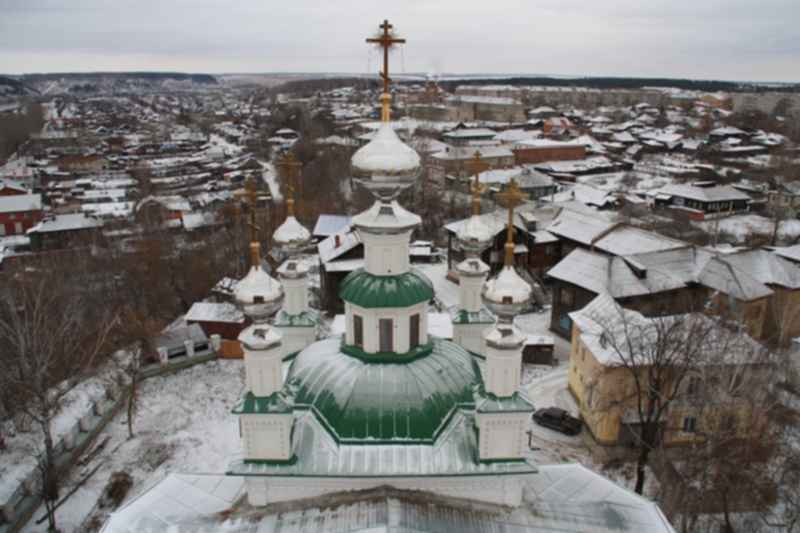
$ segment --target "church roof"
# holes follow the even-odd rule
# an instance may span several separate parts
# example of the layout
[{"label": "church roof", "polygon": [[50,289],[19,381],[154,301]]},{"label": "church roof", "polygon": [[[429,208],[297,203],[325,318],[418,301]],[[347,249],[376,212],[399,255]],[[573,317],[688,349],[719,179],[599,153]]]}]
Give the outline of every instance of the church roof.
[{"label": "church roof", "polygon": [[342,338],[331,338],[317,342],[300,352],[293,363],[286,380],[286,388],[294,391],[295,408],[311,410],[334,440],[340,443],[372,443],[389,442],[397,444],[433,443],[447,426],[448,422],[461,407],[474,405],[473,390],[482,384],[480,371],[469,352],[454,343],[432,337],[432,350],[428,354],[403,363],[377,363],[342,352]]},{"label": "church roof", "polygon": [[311,233],[293,216],[289,216],[277,229],[273,235],[273,239],[276,245],[280,247],[294,247],[307,245],[311,239]]},{"label": "church roof", "polygon": [[319,477],[374,477],[381,478],[423,476],[486,476],[536,474],[537,468],[525,461],[488,462],[484,463],[477,461],[477,442],[473,416],[460,412],[456,413],[447,429],[434,445],[424,444],[406,445],[398,443],[383,444],[366,442],[354,445],[337,445],[312,414],[301,412],[295,423],[293,444],[294,462],[281,464],[259,463],[236,461],[229,465],[228,475]]},{"label": "church roof", "polygon": [[430,281],[421,273],[414,269],[402,274],[390,276],[379,276],[368,273],[362,268],[351,273],[342,281],[339,295],[342,300],[355,305],[366,308],[406,307],[431,300],[434,296],[434,290]]}]

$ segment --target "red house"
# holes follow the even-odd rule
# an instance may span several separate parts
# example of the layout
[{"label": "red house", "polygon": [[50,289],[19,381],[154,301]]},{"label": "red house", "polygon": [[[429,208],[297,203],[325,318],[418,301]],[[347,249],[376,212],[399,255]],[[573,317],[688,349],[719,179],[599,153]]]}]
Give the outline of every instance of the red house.
[{"label": "red house", "polygon": [[0,179],[0,196],[6,196],[25,195],[29,193],[29,190],[24,186],[18,182],[10,180],[4,179]]},{"label": "red house", "polygon": [[42,203],[40,194],[20,194],[18,195],[12,195],[0,196],[0,236],[5,235],[24,235],[26,231],[35,225],[43,218]]}]

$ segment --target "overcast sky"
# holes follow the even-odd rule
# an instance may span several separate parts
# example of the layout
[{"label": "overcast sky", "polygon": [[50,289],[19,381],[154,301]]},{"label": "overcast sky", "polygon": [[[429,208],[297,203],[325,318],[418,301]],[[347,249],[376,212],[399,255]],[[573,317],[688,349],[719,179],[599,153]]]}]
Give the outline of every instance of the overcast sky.
[{"label": "overcast sky", "polygon": [[546,74],[708,78],[737,80],[800,81],[800,0],[393,0],[43,0],[0,0],[0,72],[10,73],[115,70],[161,70],[221,73],[228,72],[363,72],[377,70],[377,57],[363,41],[387,17],[408,42],[393,58],[394,71],[441,73],[542,73]]}]

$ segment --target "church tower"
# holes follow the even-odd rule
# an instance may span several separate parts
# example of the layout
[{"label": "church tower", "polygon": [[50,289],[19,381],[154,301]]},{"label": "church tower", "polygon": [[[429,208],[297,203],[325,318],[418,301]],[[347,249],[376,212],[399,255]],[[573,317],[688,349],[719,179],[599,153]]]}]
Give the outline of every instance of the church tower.
[{"label": "church tower", "polygon": [[495,323],[494,317],[483,304],[481,294],[486,277],[490,269],[481,259],[481,253],[490,246],[494,236],[489,228],[482,220],[480,214],[480,196],[484,189],[479,180],[480,171],[489,167],[481,160],[480,152],[476,151],[470,165],[476,176],[471,186],[472,200],[472,215],[456,234],[457,242],[467,257],[455,267],[459,277],[459,306],[453,318],[453,341],[471,352],[480,355],[485,355],[484,332]]},{"label": "church tower", "polygon": [[255,183],[251,181],[247,184],[250,214],[251,240],[250,244],[251,266],[247,275],[238,282],[234,290],[234,297],[252,323],[240,333],[239,338],[244,354],[247,392],[233,412],[239,416],[240,429],[245,460],[288,460],[290,456],[290,438],[293,421],[291,406],[281,392],[283,385],[282,373],[283,339],[279,330],[270,326],[267,320],[279,309],[284,298],[283,287],[263,269],[255,217],[256,191]]},{"label": "church tower", "polygon": [[524,433],[534,407],[518,392],[521,375],[522,353],[525,337],[513,324],[513,318],[521,312],[530,299],[532,291],[530,286],[515,270],[513,262],[514,243],[513,238],[514,227],[513,220],[514,207],[522,201],[524,197],[513,178],[504,192],[497,194],[497,199],[507,205],[508,211],[507,240],[505,247],[504,266],[495,278],[488,281],[484,287],[483,299],[499,318],[498,323],[484,335],[486,350],[486,362],[483,397],[476,404],[476,424],[479,436],[479,452],[481,461],[523,459],[525,450]]},{"label": "church tower", "polygon": [[274,325],[282,334],[284,346],[284,356],[295,354],[316,341],[319,319],[318,315],[309,308],[308,301],[309,282],[308,278],[309,268],[307,262],[297,256],[309,246],[312,234],[295,218],[295,181],[298,176],[301,165],[294,157],[291,151],[277,164],[283,171],[283,176],[287,191],[287,218],[273,234],[273,243],[287,258],[277,270],[278,275],[285,292],[285,298],[282,309],[275,318]]}]

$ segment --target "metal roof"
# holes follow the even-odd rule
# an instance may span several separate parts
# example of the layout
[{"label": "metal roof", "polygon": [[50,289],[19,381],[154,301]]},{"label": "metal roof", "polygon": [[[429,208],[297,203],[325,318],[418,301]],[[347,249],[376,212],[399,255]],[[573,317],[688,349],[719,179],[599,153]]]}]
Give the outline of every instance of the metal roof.
[{"label": "metal roof", "polygon": [[473,388],[482,384],[480,371],[469,352],[454,343],[432,337],[432,350],[427,355],[397,363],[375,362],[346,354],[342,350],[342,338],[335,337],[317,342],[300,352],[293,363],[286,380],[287,386],[293,390],[296,408],[311,410],[322,422],[334,438],[340,442],[365,442],[394,441],[398,443],[433,442],[459,406],[474,404]]},{"label": "metal roof", "polygon": [[433,284],[421,273],[414,268],[403,274],[388,276],[379,276],[371,274],[362,268],[351,273],[342,281],[339,293],[340,298],[349,303],[366,308],[392,308],[407,307],[433,299],[434,295]]}]

